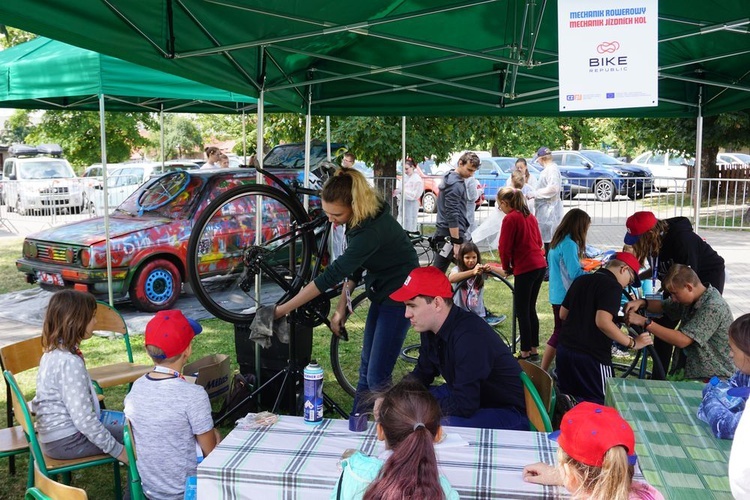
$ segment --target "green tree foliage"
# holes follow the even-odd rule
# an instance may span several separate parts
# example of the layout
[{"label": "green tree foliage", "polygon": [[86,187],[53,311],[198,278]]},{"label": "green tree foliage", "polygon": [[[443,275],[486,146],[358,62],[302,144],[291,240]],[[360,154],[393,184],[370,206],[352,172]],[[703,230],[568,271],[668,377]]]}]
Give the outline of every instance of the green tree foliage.
[{"label": "green tree foliage", "polygon": [[15,28],[0,24],[0,45],[4,48],[8,48],[33,39],[38,35]]},{"label": "green tree foliage", "polygon": [[471,139],[466,145],[466,149],[474,149],[491,152],[493,156],[514,156],[529,157],[533,155],[540,146],[545,145],[553,149],[564,148],[568,139],[561,124],[562,120],[554,118],[520,117],[489,116],[471,117],[466,119],[466,125],[471,131]]},{"label": "green tree foliage", "polygon": [[[657,119],[637,118],[625,118],[612,121],[613,130],[620,138],[625,149],[636,153],[647,150],[672,151],[683,154],[694,155],[696,150],[696,120],[684,118]],[[720,148],[733,149],[750,145],[750,113],[744,111],[704,117],[703,122],[703,140],[701,166],[701,175],[705,178],[714,178],[718,176],[718,170],[716,164],[716,156]]]},{"label": "green tree foliage", "polygon": [[203,150],[203,137],[194,120],[185,115],[179,114],[166,114],[164,118],[165,136],[164,140],[165,158],[182,158],[187,155],[202,154]]},{"label": "green tree foliage", "polygon": [[[62,146],[66,157],[73,165],[82,166],[101,161],[99,112],[63,111],[49,111],[44,114],[39,125],[26,139],[30,143],[57,143]],[[139,134],[140,126],[152,127],[156,125],[148,113],[132,113],[118,112],[116,113],[105,113],[105,127],[107,139],[107,161],[112,163],[126,161],[130,156],[132,151],[148,145],[149,141]]]},{"label": "green tree foliage", "polygon": [[36,128],[32,124],[30,118],[31,111],[27,110],[16,110],[6,121],[3,129],[0,133],[0,143],[6,144],[21,143],[25,142],[25,138]]}]

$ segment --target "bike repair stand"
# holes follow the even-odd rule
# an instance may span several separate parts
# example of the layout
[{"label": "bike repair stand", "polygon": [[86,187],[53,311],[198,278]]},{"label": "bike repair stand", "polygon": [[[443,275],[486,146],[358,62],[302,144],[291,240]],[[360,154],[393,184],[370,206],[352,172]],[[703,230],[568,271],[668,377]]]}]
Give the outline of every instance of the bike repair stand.
[{"label": "bike repair stand", "polygon": [[[290,404],[290,408],[301,408],[297,404],[297,385],[303,383],[302,375],[304,367],[299,366],[296,355],[297,351],[296,327],[298,323],[296,319],[297,311],[293,311],[286,320],[289,322],[289,357],[286,366],[267,380],[241,401],[231,408],[227,408],[225,412],[215,421],[215,425],[219,425],[238,408],[240,408],[258,396],[266,387],[277,379],[283,376],[279,390],[272,408],[272,413],[276,413],[279,407],[283,395],[284,395],[289,383]],[[345,411],[329,396],[324,391],[323,396],[326,409],[337,412],[343,419],[349,419],[349,414]]]}]

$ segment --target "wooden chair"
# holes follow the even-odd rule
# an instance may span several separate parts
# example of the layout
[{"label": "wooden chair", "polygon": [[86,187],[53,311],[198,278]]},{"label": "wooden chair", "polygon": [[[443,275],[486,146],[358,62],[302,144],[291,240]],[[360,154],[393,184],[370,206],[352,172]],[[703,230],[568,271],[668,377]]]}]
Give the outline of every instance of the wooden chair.
[{"label": "wooden chair", "polygon": [[118,311],[106,303],[97,301],[96,317],[97,321],[96,330],[116,333],[122,335],[126,347],[127,361],[107,365],[88,368],[89,374],[99,393],[105,388],[126,384],[132,385],[134,381],[152,369],[151,365],[138,365],[133,362],[132,350],[126,323]]},{"label": "wooden chair", "polygon": [[518,360],[522,369],[528,376],[531,380],[539,395],[543,402],[548,415],[551,419],[554,410],[556,399],[555,395],[554,382],[550,375],[539,366],[531,362],[523,360]]},{"label": "wooden chair", "polygon": [[[7,370],[17,374],[39,366],[40,361],[43,351],[40,335],[31,338],[0,348],[0,366],[3,370]],[[0,429],[0,458],[9,457],[9,474],[15,474],[15,456],[29,451],[28,443],[24,435],[22,427],[14,425],[13,407],[11,403],[11,391],[10,386],[6,384],[6,428]],[[29,479],[31,480],[33,471],[29,469]]]},{"label": "wooden chair", "polygon": [[[30,470],[35,465],[44,476],[48,477],[59,474],[68,474],[73,471],[95,466],[112,464],[114,469],[115,496],[118,500],[122,498],[120,479],[119,461],[109,455],[104,454],[76,459],[66,460],[53,459],[47,456],[42,452],[40,444],[37,438],[32,418],[24,397],[11,371],[5,370],[4,375],[6,382],[10,386],[14,411],[22,427],[30,449],[31,455],[29,463]],[[34,478],[30,474],[28,488],[33,487]]]},{"label": "wooden chair", "polygon": [[552,432],[553,428],[548,414],[543,402],[530,377],[522,370],[520,376],[524,389],[525,401],[527,416],[530,422],[531,430],[535,430],[539,432]]},{"label": "wooden chair", "polygon": [[142,488],[142,482],[137,467],[137,458],[132,428],[129,420],[127,418],[126,420],[123,437],[129,463],[128,464],[128,482],[130,490],[130,500],[146,500],[146,498]]},{"label": "wooden chair", "polygon": [[34,468],[34,487],[27,489],[25,497],[26,500],[87,500],[88,498],[85,490],[56,482],[42,474],[37,465],[35,463]]}]

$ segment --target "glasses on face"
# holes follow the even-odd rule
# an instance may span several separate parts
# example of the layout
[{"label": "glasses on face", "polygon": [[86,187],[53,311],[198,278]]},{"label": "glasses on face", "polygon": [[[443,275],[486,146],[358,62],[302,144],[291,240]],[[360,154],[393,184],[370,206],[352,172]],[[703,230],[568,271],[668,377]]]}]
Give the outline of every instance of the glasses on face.
[{"label": "glasses on face", "polygon": [[627,284],[631,285],[634,283],[635,279],[635,274],[632,269],[628,266],[623,266],[623,268],[627,270],[629,275],[629,283]]}]

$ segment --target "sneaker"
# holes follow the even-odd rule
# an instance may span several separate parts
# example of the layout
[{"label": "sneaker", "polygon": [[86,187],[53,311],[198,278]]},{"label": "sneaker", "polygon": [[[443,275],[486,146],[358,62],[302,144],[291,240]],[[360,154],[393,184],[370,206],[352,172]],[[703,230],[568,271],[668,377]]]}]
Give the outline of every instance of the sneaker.
[{"label": "sneaker", "polygon": [[487,323],[491,326],[496,326],[502,323],[507,319],[506,315],[502,314],[498,316],[494,315],[495,314],[488,313],[484,318]]}]

